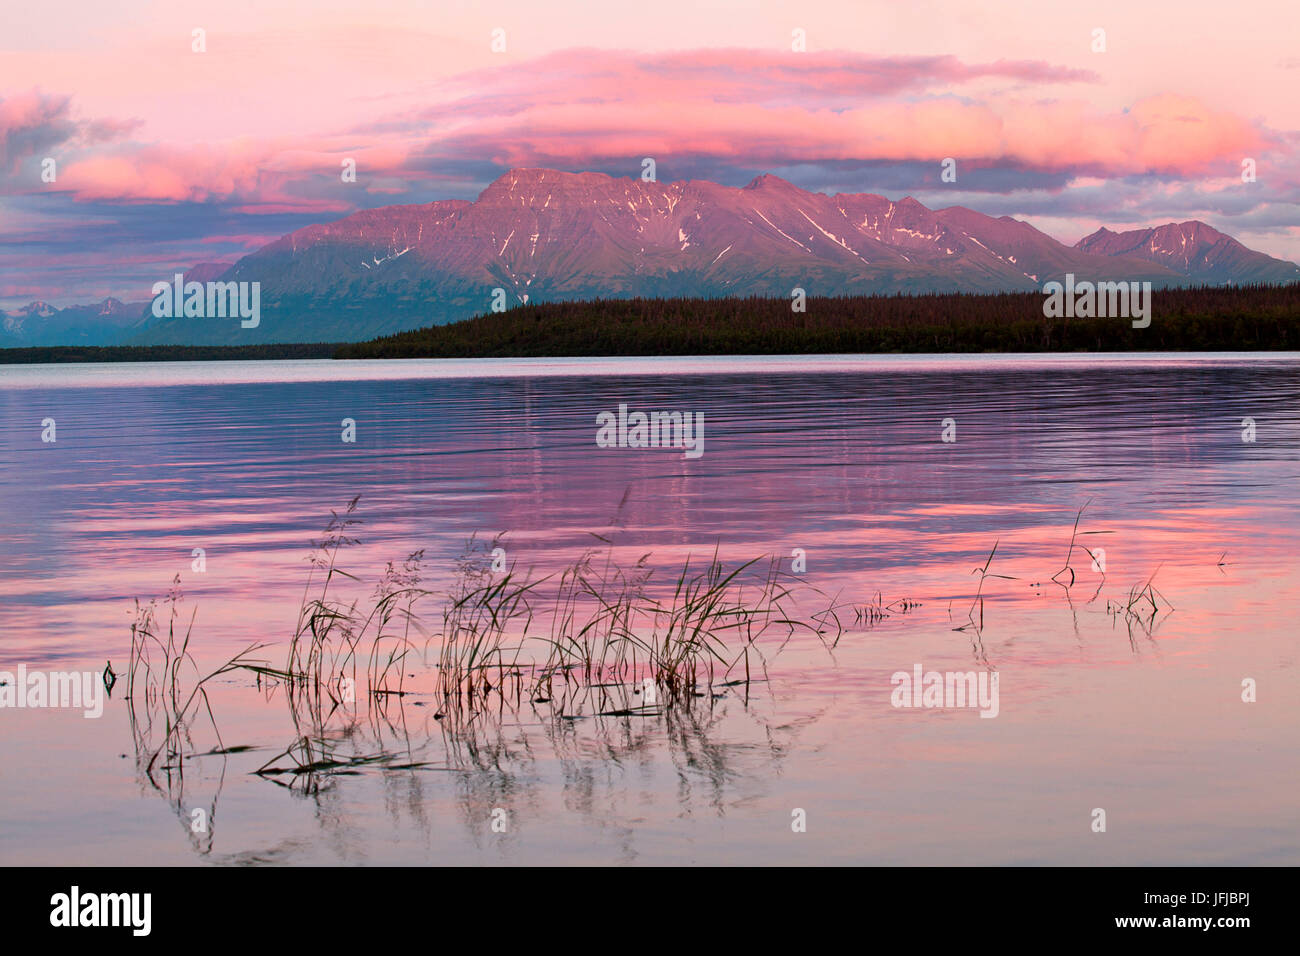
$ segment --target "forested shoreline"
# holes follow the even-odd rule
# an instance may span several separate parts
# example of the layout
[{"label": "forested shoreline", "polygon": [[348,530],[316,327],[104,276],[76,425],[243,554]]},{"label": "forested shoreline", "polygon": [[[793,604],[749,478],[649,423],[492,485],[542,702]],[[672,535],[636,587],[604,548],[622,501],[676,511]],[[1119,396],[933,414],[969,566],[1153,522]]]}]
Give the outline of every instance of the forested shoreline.
[{"label": "forested shoreline", "polygon": [[1044,315],[1042,293],[897,295],[806,299],[806,311],[795,312],[789,299],[752,297],[601,300],[531,304],[454,323],[407,331],[360,343],[312,343],[233,346],[176,346],[44,347],[0,349],[0,364],[305,359],[528,357],[674,355],[1110,351],[1221,351],[1300,350],[1300,284],[1198,288],[1154,290],[1150,326],[1136,329],[1127,318],[1050,318]]},{"label": "forested shoreline", "polygon": [[1150,327],[1136,328],[1125,318],[1045,318],[1042,293],[901,295],[884,297],[808,298],[805,312],[793,312],[790,300],[774,298],[642,299],[548,303],[525,306],[448,325],[426,328],[339,347],[338,358],[371,358],[743,354],[916,353],[968,352],[1290,350],[1300,348],[1300,283],[1281,286],[1203,287],[1154,291]]}]

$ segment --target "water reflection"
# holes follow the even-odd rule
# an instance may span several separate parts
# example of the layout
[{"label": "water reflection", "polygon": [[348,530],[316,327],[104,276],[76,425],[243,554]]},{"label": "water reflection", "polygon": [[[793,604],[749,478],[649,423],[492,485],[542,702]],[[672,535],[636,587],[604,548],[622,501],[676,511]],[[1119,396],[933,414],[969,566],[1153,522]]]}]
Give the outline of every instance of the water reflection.
[{"label": "water reflection", "polygon": [[[0,650],[9,662],[125,671],[135,599],[182,574],[186,627],[195,614],[184,687],[259,641],[267,673],[222,673],[204,686],[178,735],[164,695],[126,705],[122,683],[101,722],[47,712],[5,713],[0,760],[35,772],[0,776],[0,856],[7,862],[58,862],[74,851],[96,862],[752,862],[1294,862],[1295,696],[1280,693],[1296,663],[1300,552],[1293,493],[1300,475],[1300,381],[1294,356],[1267,359],[1025,362],[871,360],[812,368],[793,360],[733,360],[698,369],[574,366],[553,377],[476,367],[475,377],[337,377],[233,368],[216,384],[194,369],[112,371],[131,379],[0,381]],[[788,575],[796,548],[808,559],[803,581],[825,597],[833,616],[802,618],[845,633],[760,641],[766,660],[738,687],[717,672],[677,705],[646,707],[638,673],[567,683],[556,669],[549,694],[528,694],[547,655],[507,677],[519,691],[455,713],[439,705],[439,655],[403,657],[386,694],[371,695],[363,660],[351,702],[336,683],[305,695],[268,671],[284,668],[323,507],[361,494],[367,521],[349,566],[365,580],[342,588],[339,600],[370,600],[376,573],[423,549],[419,588],[451,590],[467,538],[500,545],[518,569],[557,574],[603,542],[629,572],[646,553],[665,569],[717,552],[728,566],[769,554]],[[915,666],[997,671],[1004,701],[997,721],[949,713],[900,713],[889,706],[889,674]],[[709,438],[703,458],[595,448],[595,414],[619,404],[703,411]],[[1120,808],[1125,840],[1081,843],[1070,823],[1074,800]],[[1273,690],[1248,707],[1239,698],[1244,677]],[[792,807],[810,811],[809,831],[790,841]],[[38,422],[57,417],[59,443],[40,444]],[[343,417],[358,421],[357,444],[339,441]],[[491,830],[493,810],[507,811],[509,830]],[[943,420],[955,421],[955,443],[940,440]],[[1255,442],[1243,441],[1243,418],[1256,422]]]}]

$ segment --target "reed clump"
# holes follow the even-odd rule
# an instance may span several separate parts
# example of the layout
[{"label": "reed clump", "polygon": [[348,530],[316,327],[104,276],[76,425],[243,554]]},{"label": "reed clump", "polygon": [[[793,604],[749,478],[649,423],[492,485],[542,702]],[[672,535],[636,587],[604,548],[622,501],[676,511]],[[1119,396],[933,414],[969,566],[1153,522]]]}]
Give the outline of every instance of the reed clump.
[{"label": "reed clump", "polygon": [[[218,745],[214,753],[224,749],[205,685],[225,673],[261,666],[251,655],[265,644],[254,644],[204,675],[189,649],[197,608],[181,631],[179,606],[183,598],[178,574],[161,605],[155,600],[145,604],[136,600],[126,678],[126,701],[138,758],[146,776],[151,779],[160,757],[167,772],[180,769],[186,757],[197,752],[192,735],[196,717],[205,712]],[[160,721],[162,738],[155,744],[154,732]],[[161,620],[165,609],[166,621]]]},{"label": "reed clump", "polygon": [[[782,571],[776,558],[727,563],[716,549],[705,562],[688,556],[674,576],[659,579],[647,553],[626,569],[617,562],[612,545],[588,551],[556,573],[538,577],[500,559],[501,536],[486,542],[472,536],[455,562],[452,586],[440,593],[421,587],[422,551],[413,552],[399,567],[390,562],[368,601],[340,596],[340,582],[360,582],[340,562],[345,549],[359,543],[356,497],[341,514],[334,512],[310,559],[311,567],[283,668],[246,660],[241,666],[262,678],[282,683],[317,724],[362,692],[373,698],[404,694],[406,663],[418,658],[435,669],[438,716],[454,718],[472,713],[491,695],[540,703],[568,699],[561,686],[617,684],[653,688],[650,696],[670,702],[701,695],[701,684],[750,679],[768,663],[760,640],[776,635],[787,640],[798,631],[836,638],[843,631],[833,605],[815,588]],[[820,608],[805,617],[794,607],[811,594]],[[300,764],[319,765],[321,755],[306,750]]]}]

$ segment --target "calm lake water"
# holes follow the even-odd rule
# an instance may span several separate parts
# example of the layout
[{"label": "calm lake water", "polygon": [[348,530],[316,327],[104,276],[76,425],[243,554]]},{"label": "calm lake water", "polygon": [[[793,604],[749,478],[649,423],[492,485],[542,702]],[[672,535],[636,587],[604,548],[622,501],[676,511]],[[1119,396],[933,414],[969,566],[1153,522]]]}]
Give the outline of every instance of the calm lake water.
[{"label": "calm lake water", "polygon": [[[594,697],[577,706],[494,696],[461,721],[442,714],[423,652],[402,661],[408,695],[349,702],[324,720],[339,750],[382,760],[313,774],[255,775],[303,734],[304,717],[283,688],[235,670],[207,684],[213,720],[195,718],[184,768],[148,770],[150,703],[128,707],[120,679],[99,720],[72,709],[0,709],[0,864],[431,864],[464,863],[1300,864],[1298,613],[1300,609],[1300,355],[1203,356],[1000,356],[239,363],[0,367],[0,671],[97,671],[128,666],[135,599],[162,598],[180,574],[182,627],[194,617],[190,649],[204,674],[254,641],[272,666],[283,666],[309,570],[307,559],[331,514],[358,494],[356,544],[344,549],[339,594],[366,603],[387,563],[423,548],[422,587],[448,590],[472,535],[482,556],[498,534],[507,561],[541,579],[597,548],[630,569],[644,556],[651,594],[669,592],[682,563],[776,557],[799,590],[798,613],[814,614],[813,588],[838,603],[844,633],[764,633],[750,684],[704,686],[700,697],[611,717]],[[597,414],[630,410],[702,412],[704,453],[695,459],[674,448],[596,447]],[[998,715],[988,720],[972,707],[893,707],[894,673],[926,671],[998,675]],[[1055,583],[1083,507],[1066,588]],[[1158,607],[1130,602],[1150,582]],[[546,657],[538,641],[522,657]]]}]

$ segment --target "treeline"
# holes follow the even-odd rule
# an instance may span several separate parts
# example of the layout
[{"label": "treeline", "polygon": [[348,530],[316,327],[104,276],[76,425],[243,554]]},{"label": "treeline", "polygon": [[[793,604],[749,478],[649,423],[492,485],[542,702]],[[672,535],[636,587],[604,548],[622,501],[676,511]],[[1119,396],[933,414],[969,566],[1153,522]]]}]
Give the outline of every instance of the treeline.
[{"label": "treeline", "polygon": [[215,361],[336,358],[537,357],[647,355],[1115,351],[1223,351],[1300,350],[1300,284],[1168,289],[1153,291],[1150,327],[1135,329],[1126,318],[1047,318],[1042,293],[948,294],[808,298],[805,313],[793,312],[789,299],[756,297],[599,300],[534,304],[449,324],[394,334],[366,342],[345,344],[275,344],[232,346],[176,346],[48,347],[0,349],[0,363]]},{"label": "treeline", "polygon": [[222,361],[284,359],[316,359],[331,358],[339,348],[338,344],[266,344],[235,346],[180,346],[176,345],[92,347],[88,346],[0,348],[0,364],[94,363],[192,361]]},{"label": "treeline", "polygon": [[528,357],[638,355],[874,353],[888,352],[1223,351],[1300,349],[1300,284],[1155,290],[1149,327],[1136,330],[1126,318],[1046,318],[1043,293],[902,295],[875,297],[808,298],[804,313],[793,312],[789,299],[758,298],[598,300],[525,305],[505,312],[341,346],[337,358]]}]

